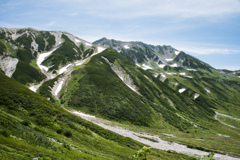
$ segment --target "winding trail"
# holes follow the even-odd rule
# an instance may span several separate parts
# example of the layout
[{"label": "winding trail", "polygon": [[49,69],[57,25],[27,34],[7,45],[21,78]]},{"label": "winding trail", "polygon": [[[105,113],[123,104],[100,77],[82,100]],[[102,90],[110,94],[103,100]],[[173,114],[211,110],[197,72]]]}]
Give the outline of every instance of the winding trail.
[{"label": "winding trail", "polygon": [[218,115],[225,117],[231,118],[232,119],[239,120],[240,122],[240,119],[238,118],[233,117],[228,115],[223,114],[215,111],[215,113],[216,113],[214,118],[221,123],[227,126],[234,128],[236,128],[236,127],[228,124],[219,120],[218,117]]},{"label": "winding trail", "polygon": [[[68,111],[84,119],[94,123],[95,124],[109,130],[121,135],[125,137],[128,137],[147,145],[153,148],[159,149],[167,151],[167,150],[171,150],[176,151],[176,152],[185,154],[198,157],[202,157],[204,155],[208,155],[209,153],[207,152],[189,148],[185,145],[180,144],[173,142],[166,141],[159,138],[158,136],[152,135],[145,133],[140,133],[132,131],[129,130],[121,127],[115,126],[111,126],[103,123],[104,120],[98,118],[94,116],[82,113],[83,112],[73,111]],[[240,158],[237,158],[226,155],[218,154],[217,153],[214,155],[214,159],[219,160],[240,160]],[[156,142],[153,142],[144,138],[139,138],[141,137],[145,137],[156,140]]]}]

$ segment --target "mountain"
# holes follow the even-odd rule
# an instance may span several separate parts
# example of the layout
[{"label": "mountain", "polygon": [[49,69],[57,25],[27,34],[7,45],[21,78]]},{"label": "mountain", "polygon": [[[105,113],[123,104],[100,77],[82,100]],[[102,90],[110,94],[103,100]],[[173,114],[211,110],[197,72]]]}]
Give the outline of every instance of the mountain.
[{"label": "mountain", "polygon": [[[205,150],[216,151],[236,155],[240,154],[238,149],[239,143],[239,130],[236,118],[233,121],[222,117],[219,113],[230,115],[234,117],[240,117],[240,100],[239,96],[240,92],[240,80],[237,76],[237,71],[232,74],[227,74],[214,68],[198,59],[183,52],[175,49],[170,46],[156,46],[150,45],[140,42],[125,42],[110,40],[104,38],[97,41],[92,44],[69,33],[60,31],[39,31],[31,28],[17,29],[0,28],[0,33],[0,59],[1,69],[4,74],[21,83],[33,91],[46,98],[45,101],[65,108],[69,110],[76,110],[96,116],[100,118],[118,122],[131,128],[136,128],[141,129],[151,134],[156,134],[161,137],[165,133],[179,135],[170,137],[171,140],[186,144],[191,147],[197,147]],[[236,126],[234,129],[219,122]],[[230,136],[226,139],[218,135],[225,135]]]},{"label": "mountain", "polygon": [[150,45],[140,42],[127,42],[117,41],[113,39],[112,39],[103,38],[92,43],[99,46],[114,48],[113,49],[117,51],[139,66],[146,70],[147,69],[152,69],[163,68],[167,65],[171,66],[172,67],[182,67],[186,69],[188,68],[191,69],[203,68],[207,69],[212,67],[205,63],[191,56],[186,54],[183,52],[179,51],[174,48],[170,46],[162,45],[164,46],[156,45],[158,46]]},{"label": "mountain", "polygon": [[[113,132],[104,129],[94,124],[72,114],[55,104],[49,101],[37,94],[31,91],[27,88],[14,80],[9,78],[2,73],[0,73],[0,122],[0,159],[5,160],[9,159],[13,160],[40,159],[62,159],[66,160],[75,159],[90,159],[88,160],[99,159],[127,159],[144,145],[131,139],[119,135]],[[194,159],[191,157],[176,153],[169,153],[159,150],[153,149],[150,158],[155,159]]]},{"label": "mountain", "polygon": [[[212,106],[213,108],[217,108],[220,106],[230,111],[231,107],[226,107],[227,105],[236,106],[240,104],[239,93],[240,89],[239,85],[240,83],[238,75],[239,71],[218,70],[205,63],[200,60],[181,51],[176,50],[170,46],[156,46],[150,45],[140,42],[126,42],[118,41],[111,39],[102,38],[102,39],[95,41],[93,44],[106,47],[111,47],[141,68],[150,72],[156,77],[173,89],[196,101],[204,102],[209,101],[208,106]],[[138,59],[140,54],[141,59],[142,60]]]}]

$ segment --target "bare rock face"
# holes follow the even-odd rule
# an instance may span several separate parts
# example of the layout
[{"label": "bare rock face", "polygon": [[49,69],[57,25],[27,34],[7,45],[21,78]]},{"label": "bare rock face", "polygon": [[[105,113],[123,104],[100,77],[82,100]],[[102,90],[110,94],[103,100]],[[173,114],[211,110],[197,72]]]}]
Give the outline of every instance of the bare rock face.
[{"label": "bare rock face", "polygon": [[135,92],[138,93],[140,96],[140,93],[138,91],[138,90],[137,86],[135,86],[132,79],[131,78],[121,67],[114,64],[110,62],[109,61],[108,59],[102,56],[102,57],[111,67],[111,68],[118,76],[127,86]]},{"label": "bare rock face", "polygon": [[15,72],[17,64],[19,60],[17,58],[13,58],[9,56],[0,56],[0,61],[1,67],[5,74],[6,75],[9,77],[12,77],[12,74]]}]

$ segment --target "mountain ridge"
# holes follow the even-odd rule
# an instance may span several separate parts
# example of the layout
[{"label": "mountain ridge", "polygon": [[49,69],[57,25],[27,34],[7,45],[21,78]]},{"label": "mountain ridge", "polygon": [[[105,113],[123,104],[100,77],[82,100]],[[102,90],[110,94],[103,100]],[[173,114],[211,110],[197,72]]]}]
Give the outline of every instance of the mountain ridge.
[{"label": "mountain ridge", "polygon": [[[227,142],[223,138],[217,142],[228,148],[224,149],[219,146],[214,146],[208,143],[209,148],[218,150],[226,150],[237,154],[236,146],[237,142],[233,143],[237,138],[238,129],[229,129],[228,126],[222,126],[220,122],[215,119],[216,114],[215,111],[229,114],[235,117],[239,117],[240,110],[239,106],[240,80],[237,71],[226,74],[228,71],[220,71],[203,62],[192,56],[188,55],[169,46],[160,46],[148,45],[142,42],[126,42],[104,39],[101,45],[92,44],[73,35],[59,31],[39,31],[28,29],[19,29],[16,34],[11,32],[7,32],[1,29],[0,38],[0,45],[4,46],[0,53],[0,60],[2,71],[8,75],[57,105],[62,106],[70,110],[76,110],[109,120],[116,121],[125,124],[149,128],[148,133],[152,130],[156,130],[169,133],[174,132],[183,136],[202,136],[208,142],[212,139],[205,132],[214,137],[218,134],[223,135],[231,135],[231,141]],[[174,139],[185,143],[195,145],[204,146],[204,144],[197,141],[190,142],[186,139]],[[11,66],[5,65],[9,62],[13,62]],[[236,125],[237,123],[230,121],[230,123]],[[12,71],[12,76],[8,73]]]}]

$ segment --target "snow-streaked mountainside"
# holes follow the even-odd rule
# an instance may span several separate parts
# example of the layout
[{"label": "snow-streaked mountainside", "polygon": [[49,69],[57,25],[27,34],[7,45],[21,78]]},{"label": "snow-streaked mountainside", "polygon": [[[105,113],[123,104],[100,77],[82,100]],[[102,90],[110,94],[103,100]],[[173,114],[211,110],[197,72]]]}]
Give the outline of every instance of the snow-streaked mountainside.
[{"label": "snow-streaked mountainside", "polygon": [[170,46],[162,45],[164,46],[157,45],[157,46],[146,44],[142,42],[125,42],[119,41],[112,39],[103,38],[94,42],[93,43],[93,44],[105,47],[110,47],[114,49],[120,53],[125,56],[139,66],[146,70],[147,69],[155,69],[164,68],[165,66],[176,67],[182,67],[185,69],[209,68],[213,68],[211,66],[201,61],[174,48]]},{"label": "snow-streaked mountainside", "polygon": [[[225,79],[230,80],[234,80],[238,81],[239,75],[239,71],[218,70],[212,67],[208,64],[194,57],[176,49],[170,46],[164,46],[157,45],[157,46],[146,44],[142,42],[127,42],[119,41],[112,39],[102,38],[92,43],[98,45],[105,47],[110,47],[112,48],[133,62],[139,67],[150,72],[157,78],[169,85],[173,89],[182,93],[186,90],[185,94],[193,99],[197,99],[200,95],[205,95],[206,91],[206,87],[210,85],[212,88],[212,84],[208,84],[206,77],[202,75],[208,75],[208,78],[211,78],[212,81],[216,81],[217,77],[221,81],[223,76],[231,76]],[[223,90],[213,86],[213,90],[219,90],[214,93],[218,94],[221,93]],[[223,80],[223,84],[222,86],[226,85]],[[207,93],[211,93],[208,89]],[[189,85],[193,83],[195,85]],[[185,90],[181,89],[185,87]]]},{"label": "snow-streaked mountainside", "polygon": [[[226,113],[234,117],[240,117],[240,84],[239,71],[218,70],[192,56],[189,55],[170,46],[159,46],[149,45],[142,42],[123,42],[104,38],[96,41],[92,44],[69,33],[60,31],[41,31],[30,28],[18,29],[14,29],[0,28],[0,56],[1,72],[24,85],[47,99],[70,110],[76,110],[99,117],[127,124],[147,127],[157,129],[162,129],[168,132],[172,131],[193,136],[196,134],[205,137],[207,141],[211,141],[211,137],[206,136],[206,132],[211,135],[226,135],[230,134],[231,140],[227,142],[221,138],[220,143],[231,147],[227,147],[228,152],[238,153],[235,146],[240,144],[236,141],[239,137],[238,132],[238,125],[230,120],[231,126],[236,126],[235,130],[229,130],[228,126],[222,126],[221,118],[217,117],[215,111]],[[181,139],[174,139],[187,144],[191,144],[197,141],[190,142],[183,138]],[[208,145],[210,149],[224,151],[224,149]],[[204,143],[196,143],[205,149]]]}]

